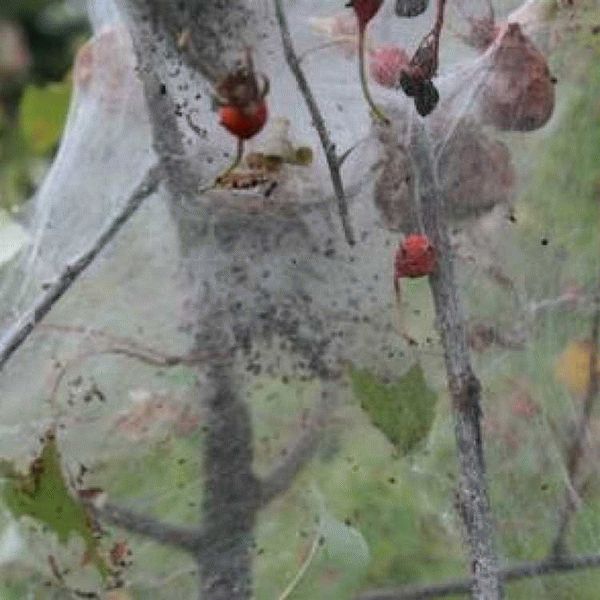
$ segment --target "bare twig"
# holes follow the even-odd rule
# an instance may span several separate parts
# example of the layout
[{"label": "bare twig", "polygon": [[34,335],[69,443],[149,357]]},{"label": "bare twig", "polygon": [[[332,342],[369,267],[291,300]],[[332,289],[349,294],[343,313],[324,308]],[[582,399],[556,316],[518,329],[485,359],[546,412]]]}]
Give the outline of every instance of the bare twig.
[{"label": "bare twig", "polygon": [[[570,572],[578,570],[595,568],[600,567],[600,554],[592,555],[568,556],[547,559],[539,561],[523,562],[507,568],[501,569],[498,573],[499,578],[504,582],[509,582],[529,578]],[[394,589],[370,591],[359,595],[356,600],[424,600],[470,593],[476,583],[474,579],[459,579],[438,584],[419,586],[410,586]]]},{"label": "bare twig", "polygon": [[319,548],[323,543],[323,538],[319,531],[313,542],[306,558],[294,578],[278,598],[278,600],[288,600],[288,599],[297,587],[299,583],[302,579],[316,555]]},{"label": "bare twig", "polygon": [[556,534],[551,547],[551,556],[556,557],[565,554],[565,540],[572,517],[577,508],[577,504],[573,498],[579,496],[581,489],[580,472],[581,462],[585,455],[585,448],[588,441],[590,417],[600,391],[600,375],[598,371],[598,365],[599,351],[598,344],[600,333],[600,298],[596,298],[596,309],[592,320],[591,333],[591,342],[589,356],[589,380],[583,404],[582,412],[573,434],[566,461],[567,483],[559,519],[559,523]]},{"label": "bare twig", "polygon": [[297,55],[294,48],[283,5],[281,0],[274,0],[276,14],[287,64],[295,78],[299,89],[309,110],[313,124],[318,134],[325,153],[338,206],[338,210],[345,236],[349,245],[355,245],[355,239],[352,227],[349,220],[347,201],[340,171],[340,161],[337,155],[335,144],[331,140],[322,114],[302,69]]},{"label": "bare twig", "polygon": [[323,425],[324,420],[329,411],[327,404],[323,398],[297,441],[285,454],[281,460],[261,482],[261,488],[260,501],[262,505],[266,505],[275,498],[289,489],[298,474],[313,455],[318,446],[320,438],[319,434]]},{"label": "bare twig", "polygon": [[149,538],[156,542],[176,547],[187,552],[196,553],[202,542],[203,535],[200,529],[195,529],[188,526],[177,526],[165,523],[154,518],[120,506],[111,502],[88,501],[86,505],[94,517],[105,523],[119,527],[129,532]]},{"label": "bare twig", "polygon": [[187,366],[195,366],[208,360],[225,359],[229,355],[207,352],[193,352],[183,355],[165,354],[155,349],[141,345],[134,341],[97,330],[88,330],[84,328],[75,326],[48,325],[44,327],[70,333],[80,333],[84,335],[93,335],[112,343],[104,348],[96,348],[79,354],[63,363],[55,374],[50,390],[50,396],[49,401],[51,405],[56,405],[57,395],[61,384],[68,371],[77,365],[81,364],[91,358],[103,355],[118,355],[139,361],[150,366],[161,368],[169,368],[182,365]]},{"label": "bare twig", "polygon": [[436,178],[428,138],[422,122],[418,120],[415,124],[412,147],[415,169],[418,175],[423,228],[438,253],[438,267],[429,279],[444,351],[448,383],[452,399],[455,431],[461,475],[460,486],[460,511],[464,521],[469,543],[474,580],[472,598],[491,600],[502,598],[502,585],[498,575],[498,563],[493,540],[493,528],[485,477],[485,466],[481,426],[480,383],[472,369],[468,347],[468,337],[463,309],[460,302],[454,270],[454,261],[447,224],[443,217],[443,201]]},{"label": "bare twig", "polygon": [[82,326],[48,323],[50,324],[40,324],[40,329],[67,334],[75,334],[88,337],[95,341],[101,340],[109,344],[106,348],[98,351],[125,355],[157,367],[167,367],[181,365],[191,366],[209,359],[227,358],[227,354],[223,353],[201,352],[193,352],[186,354],[168,354],[124,336],[119,336],[107,331]]},{"label": "bare twig", "polygon": [[162,168],[155,166],[148,170],[142,181],[135,189],[121,210],[98,237],[89,249],[64,268],[54,283],[35,300],[31,309],[11,328],[0,338],[0,371],[13,353],[20,347],[37,325],[44,318],[54,305],[66,292],[135,213],[146,198],[155,192],[162,178]]}]

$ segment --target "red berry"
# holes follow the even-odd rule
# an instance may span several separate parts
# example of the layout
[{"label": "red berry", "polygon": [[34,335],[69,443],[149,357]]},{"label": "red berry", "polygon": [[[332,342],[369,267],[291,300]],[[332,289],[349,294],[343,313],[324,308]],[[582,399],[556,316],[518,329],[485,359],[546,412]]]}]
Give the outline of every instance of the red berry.
[{"label": "red berry", "polygon": [[401,242],[396,253],[395,260],[395,280],[404,277],[413,278],[422,277],[431,274],[434,270],[437,263],[435,250],[426,235],[420,234],[410,234]]},{"label": "red berry", "polygon": [[346,5],[353,8],[357,18],[359,26],[359,29],[364,30],[367,24],[376,14],[379,10],[384,0],[349,0],[351,1]]},{"label": "red berry", "polygon": [[381,46],[372,51],[370,57],[370,75],[377,83],[385,87],[392,88],[398,87],[402,72],[408,68],[410,59],[407,53],[401,47],[390,45],[385,46]]},{"label": "red berry", "polygon": [[267,106],[265,101],[261,100],[260,102],[243,107],[239,106],[227,105],[220,107],[219,112],[220,124],[224,127],[231,133],[241,139],[249,139],[258,133],[264,126],[267,120],[268,114]]}]

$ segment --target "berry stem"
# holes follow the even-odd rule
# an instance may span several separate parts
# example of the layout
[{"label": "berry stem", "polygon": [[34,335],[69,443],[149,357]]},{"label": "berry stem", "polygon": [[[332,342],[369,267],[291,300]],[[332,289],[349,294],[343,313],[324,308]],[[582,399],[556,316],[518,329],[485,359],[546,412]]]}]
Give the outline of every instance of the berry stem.
[{"label": "berry stem", "polygon": [[224,171],[216,178],[215,182],[215,186],[222,182],[225,178],[237,168],[240,164],[243,156],[244,148],[244,142],[243,138],[239,137],[237,139],[237,147],[236,154],[233,161],[228,168]]},{"label": "berry stem", "polygon": [[366,72],[365,55],[365,33],[366,27],[359,23],[358,43],[359,65],[359,75],[363,94],[373,114],[378,119],[384,123],[389,125],[390,121],[377,105],[375,103],[369,91]]}]

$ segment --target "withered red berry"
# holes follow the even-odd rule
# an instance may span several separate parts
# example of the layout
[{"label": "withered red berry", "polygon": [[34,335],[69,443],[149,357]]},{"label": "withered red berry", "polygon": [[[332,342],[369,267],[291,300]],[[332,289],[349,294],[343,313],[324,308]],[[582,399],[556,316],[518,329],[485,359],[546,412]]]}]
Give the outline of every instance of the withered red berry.
[{"label": "withered red berry", "polygon": [[357,17],[359,29],[364,30],[367,24],[378,12],[384,0],[351,0],[345,5],[348,7],[352,7]]},{"label": "withered red berry", "polygon": [[426,235],[422,234],[410,234],[400,243],[395,256],[395,280],[405,277],[412,278],[422,277],[430,274],[436,269],[437,259],[435,249]]},{"label": "withered red berry", "polygon": [[487,76],[479,98],[482,120],[502,130],[521,131],[531,131],[544,126],[553,114],[555,102],[554,82],[545,57],[522,31],[518,23],[509,23],[496,29],[496,37],[485,53],[489,62]]},{"label": "withered red berry", "polygon": [[410,58],[403,48],[393,45],[385,45],[378,47],[371,51],[369,69],[371,77],[379,84],[388,88],[397,88],[400,84],[400,79],[404,70],[408,68]]}]

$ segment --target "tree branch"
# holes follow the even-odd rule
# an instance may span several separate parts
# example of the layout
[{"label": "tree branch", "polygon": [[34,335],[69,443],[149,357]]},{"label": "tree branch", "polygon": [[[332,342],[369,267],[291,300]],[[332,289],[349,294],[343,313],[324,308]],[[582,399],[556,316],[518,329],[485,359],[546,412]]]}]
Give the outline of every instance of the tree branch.
[{"label": "tree branch", "polygon": [[430,277],[430,285],[444,352],[448,383],[453,405],[453,414],[460,472],[459,507],[465,526],[470,549],[472,570],[474,575],[473,598],[497,599],[503,597],[502,586],[498,576],[498,562],[494,546],[492,518],[487,491],[481,425],[481,386],[472,369],[468,347],[468,337],[463,309],[460,302],[454,270],[454,261],[447,224],[443,217],[443,199],[438,185],[428,138],[423,124],[420,119],[414,124],[412,155],[418,177],[423,228],[438,254],[438,267]]},{"label": "tree branch", "polygon": [[600,375],[598,371],[598,363],[599,353],[598,342],[600,335],[600,298],[596,297],[596,309],[592,320],[591,331],[591,344],[589,358],[589,380],[583,404],[582,413],[575,429],[567,455],[567,483],[559,519],[559,524],[551,548],[550,556],[556,557],[565,554],[565,540],[572,516],[578,506],[572,496],[579,493],[582,483],[579,479],[581,463],[585,455],[585,447],[588,440],[590,417],[600,391]]},{"label": "tree branch", "polygon": [[188,526],[177,526],[168,524],[151,517],[120,506],[111,502],[96,501],[86,501],[86,505],[94,517],[105,523],[116,526],[132,533],[146,537],[158,543],[169,545],[191,553],[196,554],[202,543],[203,535],[201,530],[192,528]]},{"label": "tree branch", "polygon": [[306,428],[291,448],[287,451],[278,464],[274,466],[270,473],[262,479],[260,490],[260,502],[262,507],[290,488],[298,474],[315,453],[320,439],[319,434],[329,409],[323,397],[306,427]]},{"label": "tree branch", "polygon": [[241,395],[234,380],[232,361],[215,362],[210,366],[207,376],[210,388],[204,399],[204,407],[206,411],[206,427],[202,459],[205,482],[202,502],[204,527],[202,536],[206,543],[199,548],[196,557],[199,566],[201,597],[213,600],[249,600],[252,596],[253,531],[259,506],[260,486],[252,467],[254,455],[252,426],[248,407]]},{"label": "tree branch", "polygon": [[[580,570],[600,567],[600,554],[567,557],[551,558],[539,561],[523,562],[499,571],[498,576],[504,582],[509,582],[529,578],[570,572]],[[369,591],[359,595],[355,600],[422,600],[470,593],[476,583],[474,579],[460,579],[432,585],[416,586],[408,586],[395,589]]]},{"label": "tree branch", "polygon": [[66,292],[135,213],[146,198],[154,193],[157,189],[162,177],[162,168],[155,166],[148,170],[142,181],[135,189],[121,210],[99,236],[89,249],[72,262],[65,266],[55,282],[35,300],[30,310],[0,338],[0,370],[15,351],[20,347],[37,325],[48,313],[54,305]]},{"label": "tree branch", "polygon": [[319,136],[326,158],[338,207],[339,214],[346,239],[349,245],[355,245],[355,239],[352,227],[349,219],[347,202],[340,170],[340,161],[337,155],[335,144],[331,140],[322,114],[302,69],[297,55],[294,48],[283,5],[281,0],[274,0],[276,15],[280,30],[286,61],[296,80],[300,92],[303,97],[311,116],[313,124]]},{"label": "tree branch", "polygon": [[[164,171],[167,188],[175,204],[179,204],[184,198],[197,193],[199,180],[190,164],[184,148],[181,131],[178,124],[174,102],[165,84],[161,80],[159,74],[161,66],[156,49],[160,43],[153,28],[160,17],[154,12],[158,10],[151,1],[143,0],[128,0],[124,2],[126,14],[129,19],[129,29],[137,64],[137,72],[142,85],[152,131],[152,146]],[[147,14],[152,14],[155,20],[143,19]]]},{"label": "tree branch", "polygon": [[193,73],[198,73],[213,86],[225,76],[246,47],[255,45],[258,19],[243,0],[188,0],[184,2],[174,2],[167,0],[121,0],[127,7],[127,11],[134,24],[147,23],[149,39],[160,40],[169,57],[182,60]]}]

